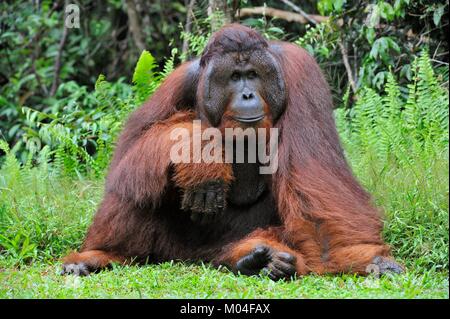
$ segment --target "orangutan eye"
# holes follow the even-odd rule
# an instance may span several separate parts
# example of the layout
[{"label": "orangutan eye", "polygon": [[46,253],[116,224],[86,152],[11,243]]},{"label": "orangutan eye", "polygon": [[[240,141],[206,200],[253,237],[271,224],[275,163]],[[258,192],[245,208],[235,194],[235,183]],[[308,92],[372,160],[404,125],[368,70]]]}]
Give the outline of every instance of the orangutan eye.
[{"label": "orangutan eye", "polygon": [[257,78],[258,75],[257,74],[255,71],[250,71],[247,76],[249,79],[253,79]]},{"label": "orangutan eye", "polygon": [[239,72],[233,72],[231,76],[231,80],[234,81],[238,81],[240,79],[240,75]]}]

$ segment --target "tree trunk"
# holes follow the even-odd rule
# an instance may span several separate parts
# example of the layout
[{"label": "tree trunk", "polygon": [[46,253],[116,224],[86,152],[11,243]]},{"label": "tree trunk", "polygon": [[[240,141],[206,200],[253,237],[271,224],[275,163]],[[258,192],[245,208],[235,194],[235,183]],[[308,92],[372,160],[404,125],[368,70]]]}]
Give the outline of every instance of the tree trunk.
[{"label": "tree trunk", "polygon": [[230,14],[232,13],[228,10],[227,1],[225,0],[209,0],[208,5],[207,13],[210,18],[211,31],[213,32],[218,30],[223,24],[231,23],[232,19]]},{"label": "tree trunk", "polygon": [[145,48],[145,43],[143,39],[142,30],[140,25],[139,16],[136,9],[136,4],[135,6],[134,0],[126,0],[127,13],[129,20],[129,28],[131,33],[133,37],[134,42],[139,51],[141,52],[146,49]]},{"label": "tree trunk", "polygon": [[193,12],[193,8],[195,4],[195,0],[190,0],[187,10],[186,19],[185,29],[184,31],[186,35],[185,35],[183,39],[182,52],[182,56],[187,56],[187,54],[189,47],[189,40],[187,34],[191,33],[191,28]]}]

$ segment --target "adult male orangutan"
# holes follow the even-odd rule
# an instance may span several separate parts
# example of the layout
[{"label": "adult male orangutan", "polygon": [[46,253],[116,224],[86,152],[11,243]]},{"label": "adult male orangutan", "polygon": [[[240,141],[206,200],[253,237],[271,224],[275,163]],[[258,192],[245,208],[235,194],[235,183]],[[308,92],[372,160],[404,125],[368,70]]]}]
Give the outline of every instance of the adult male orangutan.
[{"label": "adult male orangutan", "polygon": [[[370,197],[355,179],[344,157],[334,122],[330,90],[316,62],[302,49],[290,43],[268,41],[248,27],[232,23],[213,34],[200,58],[184,63],[171,73],[149,100],[131,115],[119,139],[106,181],[105,194],[80,251],[71,254],[64,259],[63,272],[82,275],[104,268],[112,263],[147,262],[157,263],[171,260],[211,262],[214,266],[225,265],[234,272],[249,275],[264,273],[274,280],[310,273],[320,274],[349,272],[363,274],[374,271],[379,274],[389,271],[399,273],[404,269],[390,257],[390,250],[381,237],[382,223],[378,210],[372,206]],[[194,120],[201,120],[202,128],[216,128],[222,132],[227,128],[278,128],[278,168],[271,174],[260,174],[260,162],[208,162],[174,163],[169,153],[176,142],[169,137],[175,128],[192,129]]]}]

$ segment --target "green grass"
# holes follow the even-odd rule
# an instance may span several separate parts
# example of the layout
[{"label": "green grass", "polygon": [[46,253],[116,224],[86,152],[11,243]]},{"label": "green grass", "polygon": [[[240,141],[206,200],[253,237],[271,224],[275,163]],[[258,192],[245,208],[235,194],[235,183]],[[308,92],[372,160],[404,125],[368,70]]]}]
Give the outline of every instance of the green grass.
[{"label": "green grass", "polygon": [[146,266],[116,267],[110,271],[105,271],[88,277],[58,276],[58,266],[39,263],[20,270],[14,269],[7,269],[0,273],[0,297],[5,298],[448,298],[448,277],[446,273],[432,271],[412,272],[398,276],[389,276],[379,279],[373,277],[339,276],[307,276],[292,282],[274,282],[267,278],[236,276],[231,273],[214,269],[204,266],[185,265],[178,263]]}]

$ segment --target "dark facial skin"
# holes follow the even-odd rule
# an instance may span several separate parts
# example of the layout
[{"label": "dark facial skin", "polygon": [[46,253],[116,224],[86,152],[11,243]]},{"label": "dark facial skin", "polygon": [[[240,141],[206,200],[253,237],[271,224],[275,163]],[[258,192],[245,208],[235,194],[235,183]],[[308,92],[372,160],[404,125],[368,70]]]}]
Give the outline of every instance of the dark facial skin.
[{"label": "dark facial skin", "polygon": [[264,102],[258,92],[261,87],[261,81],[256,71],[252,67],[251,65],[246,65],[242,66],[237,66],[230,76],[229,87],[232,93],[232,97],[230,105],[230,110],[232,113],[235,120],[245,123],[251,123],[256,122],[264,118],[265,114],[264,109]]},{"label": "dark facial skin", "polygon": [[247,125],[255,125],[268,115],[274,120],[279,117],[284,109],[285,99],[285,88],[280,66],[271,53],[265,50],[258,50],[251,52],[229,53],[212,59],[204,69],[204,83],[201,97],[203,112],[213,126],[218,126],[225,112],[229,113],[238,122]]}]

